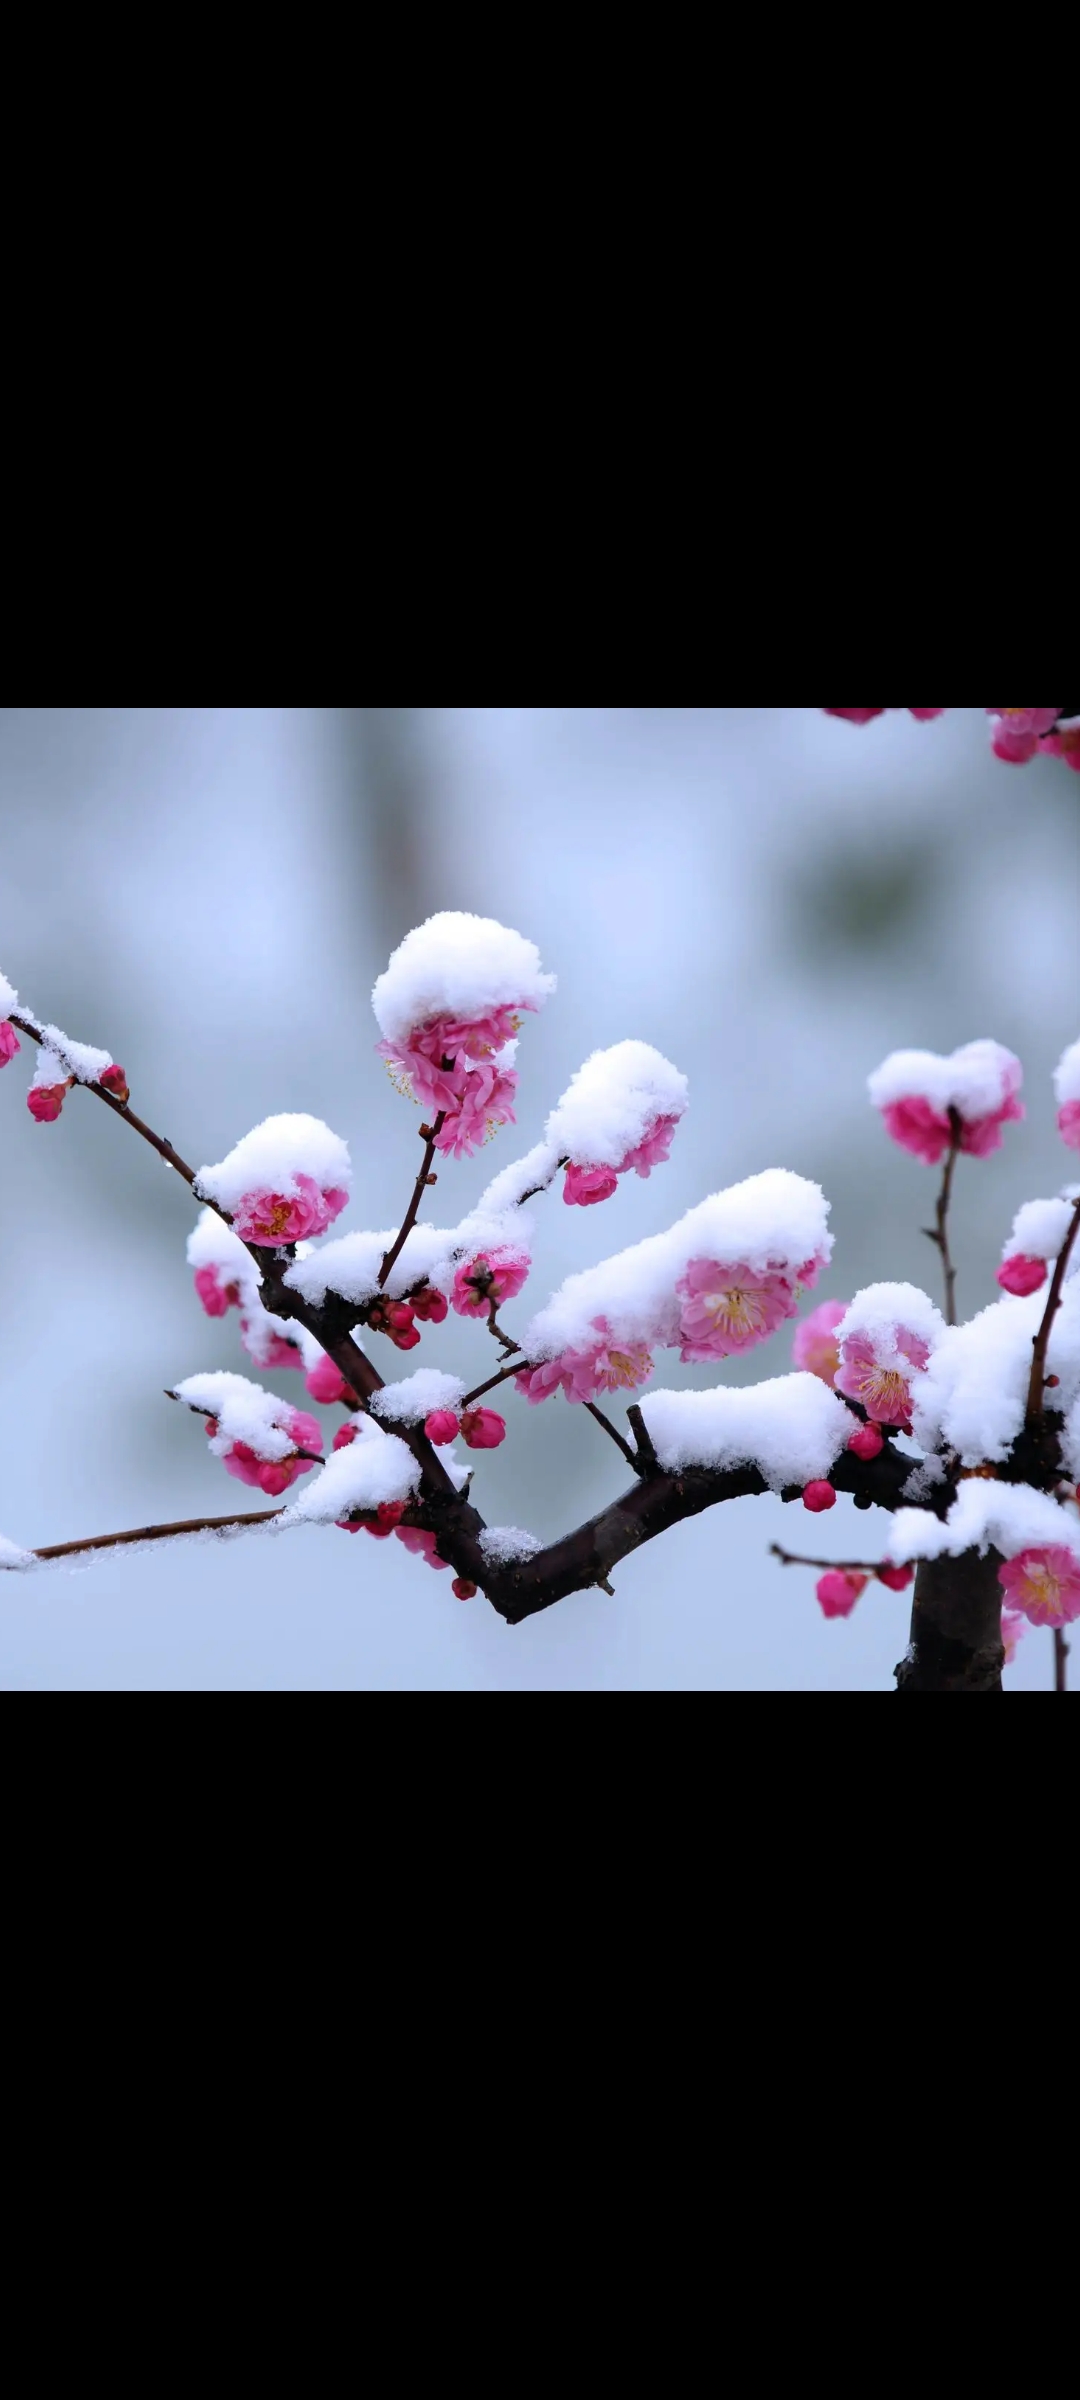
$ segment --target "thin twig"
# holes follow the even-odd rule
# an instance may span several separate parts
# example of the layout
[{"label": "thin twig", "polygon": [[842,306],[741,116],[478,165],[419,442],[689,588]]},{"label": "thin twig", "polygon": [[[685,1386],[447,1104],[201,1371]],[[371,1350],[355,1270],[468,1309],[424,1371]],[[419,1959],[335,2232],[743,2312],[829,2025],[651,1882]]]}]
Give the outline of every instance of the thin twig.
[{"label": "thin twig", "polygon": [[637,1447],[634,1463],[638,1474],[659,1473],[659,1462],[639,1404],[635,1403],[627,1408],[628,1421],[633,1431]]},{"label": "thin twig", "polygon": [[469,1407],[476,1401],[495,1388],[519,1374],[533,1371],[528,1363],[521,1360],[519,1356],[515,1363],[508,1365],[465,1396],[460,1406]]},{"label": "thin twig", "polygon": [[1066,1664],[1069,1654],[1069,1646],[1061,1628],[1054,1627],[1055,1692],[1067,1692],[1067,1669]]},{"label": "thin twig", "polygon": [[444,1124],[446,1111],[438,1113],[432,1129],[421,1128],[427,1135],[424,1157],[404,1220],[391,1250],[383,1256],[377,1284],[382,1289],[414,1226],[424,1192],[429,1182],[431,1165],[435,1153],[437,1138]]},{"label": "thin twig", "polygon": [[770,1553],[786,1566],[796,1566],[818,1570],[864,1573],[868,1575],[876,1575],[879,1566],[886,1562],[842,1561],[810,1558],[786,1552],[782,1547],[774,1543],[770,1545]]},{"label": "thin twig", "polygon": [[1047,1353],[1054,1319],[1060,1304],[1068,1264],[1080,1225],[1080,1198],[1074,1205],[1071,1223],[1057,1260],[1043,1317],[1033,1344],[1033,1357],[1027,1404],[1026,1423],[1030,1430],[1040,1425],[1043,1416]]},{"label": "thin twig", "polygon": [[493,1300],[490,1305],[487,1327],[488,1332],[503,1345],[504,1352],[508,1355],[520,1355],[521,1346],[499,1326],[497,1316],[497,1303]]},{"label": "thin twig", "polygon": [[959,1111],[951,1106],[948,1112],[951,1139],[936,1207],[936,1230],[924,1228],[925,1235],[940,1249],[945,1283],[945,1321],[950,1327],[957,1323],[955,1296],[956,1270],[952,1262],[948,1239],[948,1217],[956,1159],[960,1152],[963,1128]]},{"label": "thin twig", "polygon": [[31,1555],[40,1560],[52,1560],[70,1555],[153,1540],[160,1540],[206,1531],[217,1531],[265,1523],[282,1516],[283,1510],[273,1509],[267,1511],[192,1520],[128,1530],[36,1549]]},{"label": "thin twig", "polygon": [[[125,1104],[121,1102],[97,1083],[89,1083],[83,1086],[129,1124],[142,1138],[150,1144],[161,1158],[178,1172],[190,1187],[194,1186],[195,1174],[167,1140],[161,1138]],[[10,1021],[42,1047],[48,1047],[44,1034],[22,1015],[14,1015]],[[224,1218],[227,1212],[218,1210]]]},{"label": "thin twig", "polygon": [[588,1412],[603,1428],[617,1446],[627,1461],[638,1472],[639,1464],[634,1452],[602,1410],[593,1403],[586,1402],[585,1405]]}]

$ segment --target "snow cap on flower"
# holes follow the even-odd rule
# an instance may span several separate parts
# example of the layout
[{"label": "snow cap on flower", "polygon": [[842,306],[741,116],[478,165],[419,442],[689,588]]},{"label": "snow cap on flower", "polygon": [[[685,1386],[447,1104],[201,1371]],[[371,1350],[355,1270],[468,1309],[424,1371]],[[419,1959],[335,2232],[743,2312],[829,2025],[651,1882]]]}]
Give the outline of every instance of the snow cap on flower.
[{"label": "snow cap on flower", "polygon": [[1080,1577],[1080,1521],[1054,1499],[1030,1486],[978,1476],[964,1477],[945,1520],[920,1507],[901,1508],[891,1521],[885,1545],[889,1560],[901,1564],[977,1551],[982,1555],[995,1548],[1008,1561],[1030,1551],[1065,1549]]},{"label": "snow cap on flower", "polygon": [[1016,1056],[994,1040],[983,1039],[964,1045],[949,1056],[914,1050],[894,1051],[867,1079],[871,1101],[881,1112],[891,1137],[929,1165],[938,1164],[952,1142],[949,1109],[956,1109],[961,1121],[961,1148],[970,1155],[985,1157],[1000,1145],[1002,1124],[1024,1117],[1024,1106],[1018,1097],[1023,1071]]},{"label": "snow cap on flower", "polygon": [[441,1409],[457,1411],[464,1396],[465,1384],[459,1377],[430,1368],[422,1368],[400,1381],[385,1384],[371,1396],[369,1406],[376,1415],[390,1423],[420,1425],[431,1412]]},{"label": "snow cap on flower", "polygon": [[[1024,1424],[1032,1362],[1032,1349],[1045,1307],[1045,1293],[1037,1292],[1029,1298],[1002,1298],[962,1326],[944,1329],[924,1373],[914,1378],[913,1421],[916,1438],[929,1450],[955,1449],[963,1466],[1004,1462]],[[1054,1407],[1067,1415],[1080,1396],[1080,1274],[1066,1279],[1061,1304],[1051,1328],[1046,1371],[1059,1379],[1052,1395]]]},{"label": "snow cap on flower", "polygon": [[67,1073],[59,1056],[51,1048],[43,1047],[38,1052],[34,1077],[27,1095],[27,1108],[38,1123],[54,1122],[58,1118],[74,1078]]},{"label": "snow cap on flower", "polygon": [[592,1054],[577,1071],[546,1124],[545,1137],[557,1154],[579,1167],[607,1167],[619,1174],[632,1170],[646,1176],[658,1158],[648,1156],[651,1138],[661,1123],[667,1130],[667,1141],[688,1106],[688,1080],[658,1050],[644,1042],[631,1039]]},{"label": "snow cap on flower", "polygon": [[[1049,1262],[1057,1259],[1071,1226],[1075,1212],[1075,1192],[1072,1198],[1066,1195],[1050,1200],[1041,1200],[1025,1203],[1017,1212],[1010,1236],[1003,1249],[1003,1263],[997,1274],[997,1280],[1005,1290],[1015,1295],[1024,1296],[1041,1288],[1047,1280]],[[1079,1256],[1072,1271],[1080,1269]]]},{"label": "snow cap on flower", "polygon": [[[681,1328],[684,1311],[699,1301],[708,1313],[712,1291],[701,1289],[701,1263],[732,1271],[716,1288],[717,1340],[726,1341],[732,1304],[726,1297],[736,1269],[756,1278],[754,1303],[740,1303],[734,1314],[745,1308],[760,1322],[778,1320],[780,1282],[786,1286],[785,1313],[794,1313],[793,1291],[807,1266],[828,1261],[832,1248],[827,1205],[818,1186],[784,1169],[770,1169],[699,1203],[666,1232],[651,1237],[566,1280],[521,1336],[524,1355],[535,1364],[555,1360],[561,1353],[592,1351],[599,1319],[611,1344],[673,1345],[704,1338],[694,1309],[694,1324],[685,1335]],[[684,1294],[678,1288],[683,1280],[696,1288]]]},{"label": "snow cap on flower", "polygon": [[280,1463],[296,1448],[321,1449],[322,1431],[316,1419],[244,1377],[224,1370],[190,1376],[174,1386],[175,1397],[190,1408],[215,1419],[218,1431],[210,1440],[215,1455],[223,1456],[231,1443],[241,1441],[261,1460]]},{"label": "snow cap on flower", "polygon": [[923,1291],[906,1283],[879,1283],[858,1293],[835,1329],[841,1361],[836,1378],[836,1389],[866,1408],[868,1417],[878,1424],[902,1426],[910,1422],[914,1390],[946,1328],[939,1312]]},{"label": "snow cap on flower", "polygon": [[1062,1138],[1069,1147],[1080,1150],[1080,1040],[1065,1049],[1054,1073],[1054,1085],[1058,1106],[1058,1127]]},{"label": "snow cap on flower", "polygon": [[247,1134],[221,1162],[198,1170],[195,1191],[232,1216],[236,1232],[244,1239],[271,1245],[290,1243],[323,1232],[346,1204],[351,1183],[351,1162],[347,1145],[321,1121],[303,1114],[283,1114],[266,1119]]},{"label": "snow cap on flower", "polygon": [[334,1524],[355,1511],[376,1511],[381,1503],[409,1500],[419,1487],[420,1467],[405,1443],[396,1435],[386,1434],[368,1418],[354,1420],[352,1441],[333,1451],[326,1464],[290,1505],[283,1523],[306,1521]]},{"label": "snow cap on flower", "polygon": [[450,910],[431,917],[404,937],[373,989],[372,1004],[381,1033],[388,1041],[405,1043],[412,1032],[439,1016],[469,1024],[483,1020],[499,1009],[538,1009],[556,988],[556,977],[543,971],[535,944],[492,919]]}]

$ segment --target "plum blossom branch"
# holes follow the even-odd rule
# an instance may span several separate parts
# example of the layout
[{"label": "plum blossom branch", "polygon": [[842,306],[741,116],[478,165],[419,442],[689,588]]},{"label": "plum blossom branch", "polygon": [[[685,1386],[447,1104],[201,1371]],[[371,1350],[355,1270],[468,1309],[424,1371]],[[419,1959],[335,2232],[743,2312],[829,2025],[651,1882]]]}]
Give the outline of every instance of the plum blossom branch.
[{"label": "plum blossom branch", "polygon": [[956,1271],[951,1258],[948,1237],[948,1218],[956,1161],[962,1145],[963,1123],[958,1109],[951,1105],[947,1111],[951,1138],[945,1161],[942,1182],[936,1206],[936,1229],[923,1228],[927,1237],[938,1247],[942,1261],[945,1285],[945,1321],[950,1327],[957,1323],[955,1293]]},{"label": "plum blossom branch", "polygon": [[626,1460],[637,1473],[638,1462],[632,1449],[606,1415],[595,1403],[586,1402],[585,1406],[588,1412],[601,1426],[617,1446]]},{"label": "plum blossom branch", "polygon": [[1057,1259],[1042,1320],[1033,1344],[1033,1356],[1027,1403],[1026,1422],[1029,1430],[1035,1431],[1041,1422],[1044,1408],[1047,1352],[1054,1320],[1060,1306],[1068,1264],[1080,1227],[1080,1198],[1074,1206],[1070,1225]]},{"label": "plum blossom branch", "polygon": [[284,1512],[272,1509],[218,1517],[209,1517],[132,1529],[38,1548],[30,1554],[40,1561],[49,1561],[69,1556],[148,1541],[165,1540],[203,1532],[224,1531],[269,1523]]},{"label": "plum blossom branch", "polygon": [[424,1155],[413,1193],[400,1230],[392,1247],[383,1257],[378,1278],[379,1289],[383,1288],[414,1226],[425,1189],[438,1180],[431,1170],[439,1135],[445,1122],[446,1111],[442,1111],[436,1117],[432,1128],[422,1125],[419,1130],[426,1143]]},{"label": "plum blossom branch", "polygon": [[1062,1628],[1054,1627],[1055,1692],[1067,1692],[1067,1663],[1070,1647],[1066,1641]]},{"label": "plum blossom branch", "polygon": [[[195,1183],[195,1173],[174,1149],[171,1143],[156,1134],[132,1109],[96,1082],[91,1082],[83,1086],[126,1121],[191,1188]],[[10,1021],[41,1047],[47,1047],[46,1037],[34,1021],[21,1014],[13,1014]]]}]

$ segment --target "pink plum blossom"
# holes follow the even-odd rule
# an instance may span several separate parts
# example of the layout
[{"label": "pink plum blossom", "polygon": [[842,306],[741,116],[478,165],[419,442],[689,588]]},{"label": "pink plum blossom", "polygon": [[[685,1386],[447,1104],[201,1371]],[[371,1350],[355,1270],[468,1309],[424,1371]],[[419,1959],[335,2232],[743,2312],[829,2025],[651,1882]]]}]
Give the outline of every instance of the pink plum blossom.
[{"label": "pink plum blossom", "polygon": [[759,1273],[744,1263],[722,1264],[710,1259],[692,1259],[675,1289],[683,1302],[679,1327],[682,1344],[679,1355],[683,1361],[705,1360],[747,1352],[796,1314],[791,1284],[787,1277],[775,1272]]},{"label": "pink plum blossom", "polygon": [[206,1314],[213,1318],[223,1317],[231,1307],[240,1303],[240,1285],[236,1282],[224,1282],[217,1267],[210,1265],[197,1269],[194,1276],[195,1289]]},{"label": "pink plum blossom", "polygon": [[1039,751],[1063,760],[1075,772],[1080,772],[1080,715],[1067,719],[1059,719],[1054,732],[1040,738],[1038,745]]},{"label": "pink plum blossom", "polygon": [[805,1486],[802,1493],[803,1505],[812,1513],[825,1513],[836,1504],[837,1494],[831,1483],[823,1479],[814,1479]]},{"label": "pink plum blossom", "polygon": [[[842,709],[825,709],[824,713],[829,713],[859,724],[864,724],[887,712],[882,708]],[[930,720],[945,712],[943,708],[912,708],[908,713],[918,720]]]},{"label": "pink plum blossom", "polygon": [[455,1275],[452,1294],[452,1305],[455,1312],[466,1317],[486,1317],[493,1306],[497,1309],[520,1292],[528,1277],[531,1262],[525,1252],[506,1247],[480,1253],[461,1265]]},{"label": "pink plum blossom", "polygon": [[428,1440],[436,1447],[445,1447],[457,1438],[459,1431],[459,1417],[453,1410],[443,1408],[432,1411],[424,1421],[424,1431]]},{"label": "pink plum blossom", "polygon": [[591,1321],[601,1339],[586,1349],[569,1349],[556,1358],[519,1374],[515,1379],[516,1387],[533,1404],[540,1403],[561,1387],[570,1402],[587,1403],[602,1392],[632,1389],[646,1381],[653,1371],[653,1360],[644,1342],[612,1338],[606,1319],[600,1317]]},{"label": "pink plum blossom", "polygon": [[1060,1544],[1025,1550],[999,1568],[999,1580],[1006,1596],[1005,1604],[1011,1611],[1019,1611],[1035,1625],[1058,1626],[1080,1617],[1080,1562],[1071,1550]]},{"label": "pink plum blossom", "polygon": [[59,1117],[67,1094],[76,1079],[71,1077],[56,1085],[32,1085],[27,1094],[27,1107],[37,1123],[53,1122]]},{"label": "pink plum blossom", "polygon": [[562,1388],[566,1387],[568,1376],[563,1357],[556,1357],[524,1370],[514,1377],[515,1389],[524,1396],[531,1405],[538,1405]]},{"label": "pink plum blossom", "polygon": [[0,1021],[0,1068],[6,1065],[22,1047],[9,1020]]},{"label": "pink plum blossom", "polygon": [[523,1009],[536,1007],[534,1001],[494,1007],[475,1020],[458,1020],[441,1015],[412,1030],[406,1041],[380,1041],[377,1051],[422,1107],[446,1119],[436,1138],[436,1147],[443,1154],[470,1155],[500,1123],[514,1122],[513,1100],[518,1079],[512,1068],[498,1066],[498,1058],[516,1034]]},{"label": "pink plum blossom", "polygon": [[435,1534],[418,1528],[399,1525],[396,1529],[397,1537],[411,1553],[423,1557],[428,1565],[437,1570],[443,1570],[450,1564],[438,1554]]},{"label": "pink plum blossom", "polygon": [[1080,1150],[1080,1099],[1074,1099],[1066,1102],[1058,1112],[1057,1123],[1061,1137],[1068,1147]]},{"label": "pink plum blossom", "polygon": [[997,1282],[1007,1293],[1024,1298],[1039,1289],[1047,1279],[1048,1268],[1046,1260],[1018,1252],[1006,1258],[997,1271]]},{"label": "pink plum blossom", "polygon": [[389,1301],[380,1296],[368,1309],[367,1322],[371,1330],[385,1333],[399,1349],[408,1350],[418,1345],[421,1338],[413,1323],[414,1312],[411,1303]]},{"label": "pink plum blossom", "polygon": [[[893,1140],[927,1164],[937,1165],[950,1147],[953,1136],[948,1114],[934,1108],[924,1095],[912,1094],[887,1104],[881,1111],[886,1128]],[[999,1108],[978,1119],[966,1119],[960,1114],[961,1131],[960,1148],[966,1154],[984,1159],[1001,1145],[1001,1128],[1006,1122],[1023,1120],[1026,1108],[1016,1095],[1023,1075],[1018,1061],[1013,1060],[1004,1073],[1004,1095]]]},{"label": "pink plum blossom", "polygon": [[888,1565],[882,1564],[876,1570],[877,1580],[893,1591],[899,1592],[908,1588],[913,1581],[914,1571],[910,1565]]},{"label": "pink plum blossom", "polygon": [[468,1579],[462,1578],[455,1578],[451,1587],[455,1597],[462,1601],[467,1601],[476,1596],[478,1587]]},{"label": "pink plum blossom", "polygon": [[816,1584],[816,1596],[826,1618],[846,1617],[850,1614],[869,1580],[865,1573],[849,1570],[835,1569],[824,1574]]},{"label": "pink plum blossom", "polygon": [[653,1167],[668,1161],[672,1139],[680,1119],[668,1114],[657,1119],[637,1145],[625,1154],[616,1171],[619,1176],[632,1171],[647,1180]]},{"label": "pink plum blossom", "polygon": [[846,1448],[866,1464],[882,1453],[884,1438],[878,1425],[868,1422],[859,1426],[851,1435],[847,1443]]},{"label": "pink plum blossom", "polygon": [[408,1304],[415,1317],[438,1324],[444,1322],[448,1314],[449,1304],[444,1294],[434,1287],[426,1285],[417,1293],[413,1294]]},{"label": "pink plum blossom", "polygon": [[563,1190],[563,1200],[566,1205],[589,1206],[603,1202],[616,1192],[618,1180],[615,1170],[608,1166],[571,1164],[567,1169]]},{"label": "pink plum blossom", "polygon": [[357,1437],[357,1428],[354,1423],[348,1422],[338,1426],[333,1438],[332,1450],[336,1451],[352,1445]]},{"label": "pink plum blossom", "polygon": [[[909,1426],[912,1406],[910,1380],[890,1352],[879,1358],[873,1339],[865,1333],[849,1335],[841,1345],[841,1365],[834,1380],[836,1390],[865,1408],[869,1418],[879,1425]],[[930,1354],[928,1344],[904,1327],[893,1328],[893,1351],[917,1372],[926,1367]]]},{"label": "pink plum blossom", "polygon": [[491,1409],[476,1407],[463,1411],[460,1419],[460,1436],[470,1449],[493,1449],[501,1445],[506,1436],[506,1424],[503,1417]]},{"label": "pink plum blossom", "polygon": [[796,1328],[793,1343],[793,1363],[797,1369],[812,1373],[832,1388],[840,1360],[834,1332],[845,1314],[847,1303],[836,1300],[827,1300],[818,1305]]},{"label": "pink plum blossom", "polygon": [[516,1122],[513,1104],[518,1079],[514,1070],[501,1068],[492,1061],[484,1066],[471,1069],[464,1080],[456,1108],[449,1112],[436,1140],[436,1147],[440,1153],[460,1157],[470,1155],[501,1125]]},{"label": "pink plum blossom", "polygon": [[992,721],[991,730],[992,747],[996,756],[1008,763],[1025,763],[1035,755],[1040,737],[1049,733],[1060,712],[1056,709],[986,709]]},{"label": "pink plum blossom", "polygon": [[233,1228],[242,1240],[266,1246],[278,1246],[312,1238],[324,1232],[347,1204],[348,1194],[335,1186],[322,1191],[311,1176],[298,1170],[293,1180],[298,1188],[292,1195],[260,1190],[243,1195],[233,1216]]},{"label": "pink plum blossom", "polygon": [[[265,1461],[246,1443],[238,1440],[232,1443],[222,1461],[229,1474],[246,1485],[261,1489],[268,1497],[279,1497],[303,1473],[307,1472],[315,1461],[293,1455],[279,1461]],[[280,1427],[298,1447],[310,1451],[321,1452],[322,1442],[321,1428],[307,1412],[283,1407],[278,1420]],[[217,1434],[217,1420],[209,1417],[206,1430],[210,1439]]]},{"label": "pink plum blossom", "polygon": [[332,1359],[325,1354],[305,1373],[306,1390],[316,1402],[328,1406],[341,1404],[351,1407],[358,1406],[356,1393],[346,1381]]},{"label": "pink plum blossom", "polygon": [[123,1105],[127,1104],[130,1098],[130,1093],[125,1072],[121,1066],[114,1062],[105,1068],[98,1079],[99,1087]]}]

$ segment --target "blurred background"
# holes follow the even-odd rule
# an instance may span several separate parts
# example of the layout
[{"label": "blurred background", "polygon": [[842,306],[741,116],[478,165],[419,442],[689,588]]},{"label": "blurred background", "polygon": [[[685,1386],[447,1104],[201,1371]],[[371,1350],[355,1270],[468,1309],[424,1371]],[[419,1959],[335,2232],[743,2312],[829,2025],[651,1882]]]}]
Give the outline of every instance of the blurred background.
[{"label": "blurred background", "polygon": [[[323,1117],[351,1143],[355,1198],[339,1229],[398,1223],[419,1161],[418,1113],[394,1093],[375,1055],[370,986],[404,932],[438,908],[493,914],[536,940],[560,990],[520,1039],[518,1122],[470,1162],[443,1161],[432,1216],[457,1220],[497,1168],[533,1142],[574,1069],[591,1050],[631,1034],[657,1044],[690,1078],[692,1104],[666,1166],[591,1211],[540,1200],[534,1280],[507,1317],[517,1327],[566,1273],[665,1225],[708,1191],[772,1164],[818,1179],[831,1200],[837,1253],[817,1299],[887,1276],[920,1282],[940,1302],[938,1257],[925,1238],[937,1177],[890,1144],[865,1096],[865,1076],[891,1048],[995,1036],[1023,1058],[1028,1119],[990,1162],[960,1162],[953,1216],[962,1315],[986,1304],[1015,1206],[1060,1187],[1070,1164],[1055,1135],[1050,1070],[1080,1028],[1080,786],[1053,760],[1014,770],[991,758],[982,709],[954,709],[930,726],[897,711],[860,730],[810,709],[65,709],[0,711],[0,964],[29,1007],[124,1062],[135,1107],[195,1165],[216,1159],[266,1113],[302,1108]],[[15,1688],[891,1689],[910,1601],[872,1585],[848,1622],[822,1620],[810,1576],[769,1559],[770,1541],[836,1558],[879,1555],[885,1522],[842,1501],[826,1520],[766,1499],[738,1502],[678,1528],[615,1571],[616,1597],[583,1592],[515,1631],[400,1548],[326,1530],[147,1554],[0,1582],[0,1687]],[[179,1180],[95,1102],[73,1093],[58,1124],[38,1128],[23,1105],[31,1059],[21,1055],[0,1078],[0,1531],[27,1546],[255,1503],[209,1456],[199,1424],[164,1400],[163,1386],[204,1367],[247,1368],[235,1328],[203,1317],[183,1254],[194,1212]],[[487,1519],[553,1538],[618,1493],[626,1471],[599,1428],[560,1399],[534,1411],[509,1394],[507,1444],[479,1460],[474,1496]],[[384,1375],[436,1363],[479,1381],[496,1356],[483,1333],[451,1319],[408,1360],[370,1336]],[[1050,1635],[1029,1631],[1008,1687],[1050,1688]],[[787,1330],[724,1377],[752,1381],[788,1370]],[[660,1356],[655,1384],[708,1384],[717,1372]],[[261,1378],[300,1402],[300,1376]]]}]

